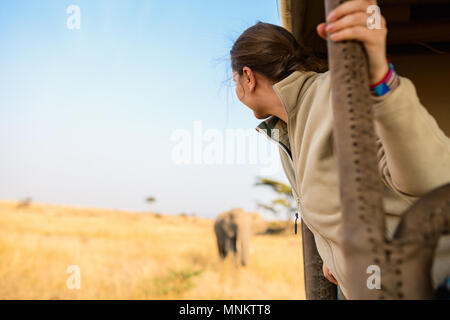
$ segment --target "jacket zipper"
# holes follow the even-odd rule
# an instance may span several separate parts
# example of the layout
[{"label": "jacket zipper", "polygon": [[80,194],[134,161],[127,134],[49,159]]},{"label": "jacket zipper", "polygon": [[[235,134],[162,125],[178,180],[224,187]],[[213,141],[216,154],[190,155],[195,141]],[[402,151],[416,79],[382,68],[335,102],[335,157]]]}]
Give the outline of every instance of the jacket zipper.
[{"label": "jacket zipper", "polygon": [[[295,219],[294,230],[294,234],[297,235],[298,231],[298,225],[297,225],[299,217],[300,209],[300,198],[297,191],[293,191],[295,192],[296,208]],[[292,172],[294,172],[294,178],[296,182],[295,172],[294,171],[294,166],[292,158],[289,154],[284,148],[285,147],[281,146],[281,149],[285,152],[288,157],[289,158],[292,169]],[[293,190],[295,189],[291,186]]]},{"label": "jacket zipper", "polygon": [[300,205],[299,203],[300,201],[298,197],[296,200],[297,207],[296,208],[295,219],[295,223],[294,230],[295,236],[297,233],[297,224],[299,217],[299,211],[300,211],[299,209]]},{"label": "jacket zipper", "polygon": [[[296,180],[294,169],[294,165],[292,157],[284,147],[284,146],[277,141],[271,138],[265,131],[260,129],[261,128],[257,128],[257,131],[261,133],[266,136],[269,140],[276,142],[287,156],[289,158],[292,170],[293,173],[294,171],[294,180]],[[296,206],[295,221],[294,230],[295,236],[297,233],[297,224],[299,217],[299,213],[301,213],[300,209],[300,198],[298,194],[295,190],[293,186],[291,186],[291,187],[295,193]]]}]

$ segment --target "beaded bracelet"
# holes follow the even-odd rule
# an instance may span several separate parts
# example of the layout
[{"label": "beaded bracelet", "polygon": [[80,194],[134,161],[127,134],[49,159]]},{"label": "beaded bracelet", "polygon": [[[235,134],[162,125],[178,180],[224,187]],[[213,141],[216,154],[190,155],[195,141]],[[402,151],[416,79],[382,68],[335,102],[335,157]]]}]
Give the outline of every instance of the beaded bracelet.
[{"label": "beaded bracelet", "polygon": [[397,73],[394,68],[393,64],[388,60],[389,70],[386,75],[382,80],[377,83],[370,86],[371,91],[373,95],[378,97],[384,95],[393,89],[397,86],[399,82],[399,78]]}]

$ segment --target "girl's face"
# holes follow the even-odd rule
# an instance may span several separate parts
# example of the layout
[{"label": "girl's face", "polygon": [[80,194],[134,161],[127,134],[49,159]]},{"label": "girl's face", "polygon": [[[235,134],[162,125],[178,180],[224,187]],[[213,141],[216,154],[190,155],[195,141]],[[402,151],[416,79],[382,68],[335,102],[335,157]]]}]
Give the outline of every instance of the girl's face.
[{"label": "girl's face", "polygon": [[259,106],[259,100],[257,95],[253,89],[255,85],[253,75],[249,76],[245,72],[241,77],[238,72],[233,72],[233,79],[236,85],[235,89],[236,95],[241,102],[253,111],[256,118],[259,119],[264,119],[271,115],[263,111],[263,107]]},{"label": "girl's face", "polygon": [[241,102],[245,104],[243,101],[245,94],[243,86],[240,83],[240,77],[238,72],[234,71],[233,74],[233,79],[235,83],[235,87],[236,95]]}]

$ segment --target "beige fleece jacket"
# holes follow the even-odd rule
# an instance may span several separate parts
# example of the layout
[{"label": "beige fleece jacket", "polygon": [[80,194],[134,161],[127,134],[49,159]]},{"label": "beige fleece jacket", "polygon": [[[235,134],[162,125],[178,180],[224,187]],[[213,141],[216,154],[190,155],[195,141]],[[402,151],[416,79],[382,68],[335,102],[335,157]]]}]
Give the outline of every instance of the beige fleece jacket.
[{"label": "beige fleece jacket", "polygon": [[[274,89],[279,97],[288,115],[288,124],[275,117],[271,117],[259,125],[257,130],[266,133],[271,139],[277,133],[283,167],[290,183],[304,222],[314,234],[319,253],[323,260],[337,280],[342,291],[346,296],[346,285],[351,279],[342,268],[343,255],[340,244],[341,240],[340,229],[341,214],[337,164],[332,136],[333,120],[331,105],[330,82],[329,73],[296,72],[274,85]],[[380,101],[374,99],[375,128],[379,138],[378,149],[380,176],[385,185],[383,198],[385,207],[388,236],[392,235],[399,221],[399,217],[414,201],[429,191],[450,181],[450,139],[442,132],[433,118],[420,103],[413,83],[408,78],[400,77],[400,85],[384,99]],[[433,281],[436,286],[450,271],[450,237],[441,238],[436,254],[433,269]]]}]

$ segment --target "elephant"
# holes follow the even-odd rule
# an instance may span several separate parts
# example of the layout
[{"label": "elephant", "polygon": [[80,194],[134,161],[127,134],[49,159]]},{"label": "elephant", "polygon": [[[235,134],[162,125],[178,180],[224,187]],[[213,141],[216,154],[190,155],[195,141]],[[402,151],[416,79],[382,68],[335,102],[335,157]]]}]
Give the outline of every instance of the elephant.
[{"label": "elephant", "polygon": [[229,253],[233,252],[236,262],[239,257],[242,266],[247,266],[250,248],[250,239],[251,235],[260,231],[264,228],[264,221],[257,212],[251,212],[247,213],[242,209],[233,209],[219,215],[216,220],[214,226],[217,242],[219,254],[222,259],[225,259]]}]

